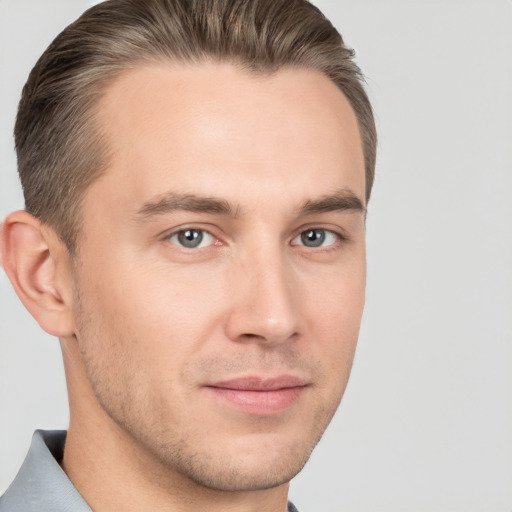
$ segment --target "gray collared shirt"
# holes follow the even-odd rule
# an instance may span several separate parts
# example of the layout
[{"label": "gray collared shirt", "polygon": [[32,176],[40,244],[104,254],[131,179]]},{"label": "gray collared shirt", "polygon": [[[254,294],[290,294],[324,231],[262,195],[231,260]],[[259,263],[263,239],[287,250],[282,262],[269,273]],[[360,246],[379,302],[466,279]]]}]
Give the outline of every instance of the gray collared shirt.
[{"label": "gray collared shirt", "polygon": [[[59,464],[63,454],[66,435],[66,431],[47,431],[37,430],[34,434],[29,451],[15,479],[0,500],[0,512],[93,512],[73,485]],[[287,512],[298,512],[294,505],[289,503]]]},{"label": "gray collared shirt", "polygon": [[66,431],[45,431],[37,430],[34,434],[29,451],[15,479],[0,500],[0,512],[92,512],[60,466],[59,462],[62,458],[66,435]]}]

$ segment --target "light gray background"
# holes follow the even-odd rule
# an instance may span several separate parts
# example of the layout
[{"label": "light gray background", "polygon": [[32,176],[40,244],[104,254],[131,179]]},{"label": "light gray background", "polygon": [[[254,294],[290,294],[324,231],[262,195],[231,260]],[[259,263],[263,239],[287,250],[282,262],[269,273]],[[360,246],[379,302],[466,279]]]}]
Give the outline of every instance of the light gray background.
[{"label": "light gray background", "polygon": [[[313,512],[512,511],[512,21],[512,2],[508,0],[317,0],[355,50],[368,79],[369,89],[376,111],[380,140],[377,177],[368,220],[369,274],[366,312],[351,381],[339,412],[303,473],[292,484],[291,496],[303,510]],[[0,274],[0,493],[4,490],[20,465],[35,428],[65,428],[68,418],[63,373],[57,341],[42,333],[12,292],[4,274]],[[0,0],[0,217],[22,206],[11,136],[16,104],[30,67],[55,34],[93,2],[82,0]]]}]

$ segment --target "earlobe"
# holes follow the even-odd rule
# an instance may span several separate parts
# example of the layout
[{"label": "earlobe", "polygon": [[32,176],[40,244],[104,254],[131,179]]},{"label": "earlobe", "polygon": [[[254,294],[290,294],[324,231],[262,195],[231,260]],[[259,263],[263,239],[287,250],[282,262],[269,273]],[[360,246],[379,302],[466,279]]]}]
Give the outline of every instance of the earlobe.
[{"label": "earlobe", "polygon": [[50,227],[42,225],[41,221],[26,211],[18,211],[9,215],[3,222],[1,236],[1,258],[4,269],[21,301],[44,330],[53,335],[60,337],[72,336],[74,332],[72,309],[72,298],[71,281],[69,277],[69,255],[64,245]]}]

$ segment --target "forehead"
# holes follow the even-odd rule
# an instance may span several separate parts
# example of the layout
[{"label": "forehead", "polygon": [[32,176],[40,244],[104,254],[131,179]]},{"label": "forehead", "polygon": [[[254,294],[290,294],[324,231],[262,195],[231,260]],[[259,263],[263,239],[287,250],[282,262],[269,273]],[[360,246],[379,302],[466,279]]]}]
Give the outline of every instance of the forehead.
[{"label": "forehead", "polygon": [[[121,189],[123,198],[132,198],[136,203],[169,190],[219,196],[231,200],[230,194],[242,199],[245,191],[251,192],[253,199],[271,189],[281,190],[285,187],[288,195],[304,200],[305,191],[322,193],[348,187],[364,199],[364,161],[357,120],[348,101],[337,87],[325,76],[313,70],[285,69],[266,75],[241,70],[230,64],[208,63],[197,65],[162,64],[143,65],[126,72],[108,87],[100,103],[99,118],[112,155],[108,170],[96,186]],[[256,183],[265,183],[267,191],[257,189]]]}]

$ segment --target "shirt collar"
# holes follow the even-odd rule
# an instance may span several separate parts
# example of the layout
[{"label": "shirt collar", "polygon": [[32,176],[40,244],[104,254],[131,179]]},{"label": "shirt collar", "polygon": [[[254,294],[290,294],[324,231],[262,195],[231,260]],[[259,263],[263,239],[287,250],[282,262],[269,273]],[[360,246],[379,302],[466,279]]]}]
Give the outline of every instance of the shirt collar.
[{"label": "shirt collar", "polygon": [[15,479],[6,492],[0,499],[0,511],[19,512],[92,512],[89,507],[60,467],[59,462],[62,458],[66,436],[66,431],[47,431],[37,430],[34,434],[29,451]]}]

